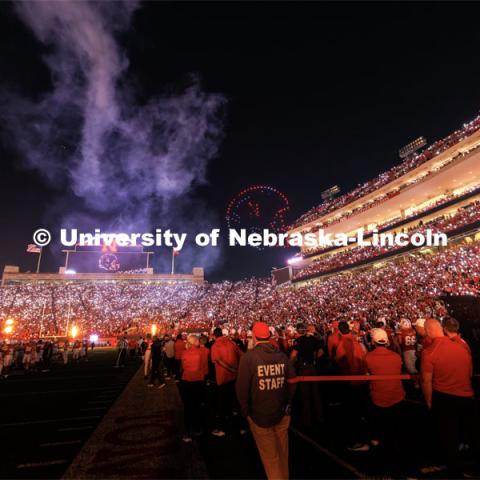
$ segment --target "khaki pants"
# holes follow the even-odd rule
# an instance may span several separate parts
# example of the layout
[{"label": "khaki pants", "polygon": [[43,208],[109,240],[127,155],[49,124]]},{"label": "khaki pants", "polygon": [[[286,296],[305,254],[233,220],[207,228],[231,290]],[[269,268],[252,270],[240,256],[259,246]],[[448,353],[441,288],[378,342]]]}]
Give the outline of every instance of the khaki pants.
[{"label": "khaki pants", "polygon": [[144,356],[144,375],[146,378],[149,374],[151,367],[151,350],[146,350]]},{"label": "khaki pants", "polygon": [[284,416],[280,422],[273,427],[263,428],[256,425],[250,417],[247,418],[258,449],[268,480],[286,480],[289,478],[288,459],[288,430],[290,422],[290,416]]}]

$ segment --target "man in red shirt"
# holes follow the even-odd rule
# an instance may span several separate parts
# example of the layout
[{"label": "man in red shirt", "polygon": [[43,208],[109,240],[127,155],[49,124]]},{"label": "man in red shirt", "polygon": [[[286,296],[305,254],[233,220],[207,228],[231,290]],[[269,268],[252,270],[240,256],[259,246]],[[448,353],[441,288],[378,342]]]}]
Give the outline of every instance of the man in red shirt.
[{"label": "man in red shirt", "polygon": [[338,321],[333,321],[331,327],[331,332],[327,340],[327,344],[328,356],[331,363],[335,358],[336,350],[341,339],[341,334],[338,329]]},{"label": "man in red shirt", "polygon": [[211,348],[211,360],[215,367],[217,390],[217,399],[218,427],[212,431],[213,435],[221,437],[225,436],[225,429],[227,418],[231,416],[236,406],[235,385],[240,357],[242,353],[236,344],[227,337],[222,335],[222,328],[216,327],[213,333],[215,341]]},{"label": "man in red shirt", "polygon": [[[345,386],[344,398],[346,398],[348,403],[347,408],[350,428],[347,433],[349,445],[349,449],[355,451],[368,451],[370,447],[366,441],[365,433],[366,429],[364,419],[368,397],[368,392],[366,383],[361,381],[353,381],[349,382],[343,382]],[[362,375],[366,374],[365,349],[350,332],[350,328],[347,322],[343,321],[339,323],[339,330],[342,336],[337,348],[335,356],[335,360],[339,370],[342,375]]]},{"label": "man in red shirt", "polygon": [[[405,398],[405,392],[401,380],[370,381],[370,396],[373,404],[372,413],[372,426],[377,430],[380,440],[386,444],[394,460],[401,453],[398,433],[401,426],[402,403]],[[387,348],[389,343],[387,331],[377,328],[370,331],[374,350],[366,354],[366,364],[369,373],[373,375],[401,375],[402,360],[399,354]]]},{"label": "man in red shirt", "polygon": [[199,339],[200,345],[200,351],[202,355],[202,362],[204,374],[204,380],[206,380],[209,372],[209,363],[210,351],[206,345],[208,341],[208,339],[205,335],[201,335]]},{"label": "man in red shirt", "polygon": [[366,353],[365,349],[353,335],[347,322],[340,322],[339,326],[339,330],[341,334],[341,338],[339,343],[335,352],[335,361],[340,370],[341,374],[346,375],[362,375],[366,373],[365,355]]},{"label": "man in red shirt", "polygon": [[462,346],[467,349],[467,350],[471,355],[471,350],[468,344],[461,336],[459,332],[460,328],[459,322],[454,318],[449,316],[443,319],[442,324],[445,335],[453,341],[460,344]]},{"label": "man in red shirt", "polygon": [[[431,339],[431,344],[422,351],[421,364],[422,387],[426,402],[432,413],[446,456],[449,478],[457,478],[462,476],[462,467],[458,451],[460,440],[460,425],[465,425],[469,428],[473,427],[474,410],[473,393],[471,380],[472,372],[472,357],[465,347],[445,336],[440,321],[433,319],[428,319],[425,323],[426,336]],[[476,438],[475,432],[471,432],[471,438]]]},{"label": "man in red shirt", "polygon": [[183,442],[191,442],[193,434],[198,433],[199,425],[201,416],[200,407],[200,400],[203,394],[204,374],[203,356],[200,350],[199,341],[198,337],[190,334],[187,338],[186,348],[182,352],[181,362],[182,364],[182,380],[180,386],[180,390],[184,405],[184,419],[186,432],[183,438]]},{"label": "man in red shirt", "polygon": [[174,347],[175,355],[175,376],[177,384],[180,380],[181,364],[182,354],[186,347],[186,344],[183,338],[182,334],[178,334],[176,338]]}]

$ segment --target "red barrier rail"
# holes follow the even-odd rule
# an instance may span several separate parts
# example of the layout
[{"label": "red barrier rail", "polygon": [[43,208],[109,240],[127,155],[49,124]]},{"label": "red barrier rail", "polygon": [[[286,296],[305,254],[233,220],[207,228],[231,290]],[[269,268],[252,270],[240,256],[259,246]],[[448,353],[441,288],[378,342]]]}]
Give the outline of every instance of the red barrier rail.
[{"label": "red barrier rail", "polygon": [[[290,383],[308,382],[327,381],[373,381],[396,380],[413,380],[419,377],[419,375],[403,374],[397,375],[336,375],[328,376],[330,375],[318,376],[299,376],[286,380]],[[480,374],[476,374],[471,377],[480,377]]]},{"label": "red barrier rail", "polygon": [[308,382],[325,381],[369,381],[376,380],[374,381],[393,380],[410,380],[415,378],[419,375],[402,374],[398,375],[343,375],[321,376],[298,376],[287,380],[290,383]]}]

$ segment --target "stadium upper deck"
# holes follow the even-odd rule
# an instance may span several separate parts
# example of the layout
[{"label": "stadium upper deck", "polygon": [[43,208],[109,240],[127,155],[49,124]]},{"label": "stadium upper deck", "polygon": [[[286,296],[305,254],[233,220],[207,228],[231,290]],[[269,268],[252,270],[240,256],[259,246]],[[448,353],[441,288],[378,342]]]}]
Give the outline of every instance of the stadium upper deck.
[{"label": "stadium upper deck", "polygon": [[415,211],[427,208],[429,204],[438,203],[443,198],[447,199],[480,184],[480,116],[473,120],[441,141],[436,142],[421,153],[410,158],[374,179],[343,195],[312,209],[297,220],[289,232],[307,232],[322,228],[327,233],[348,233],[360,228],[371,229],[399,219],[407,218]]},{"label": "stadium upper deck", "polygon": [[[480,116],[463,128],[414,157],[351,192],[318,207],[305,214],[289,232],[314,232],[321,229],[330,235],[346,234],[351,238],[358,229],[363,229],[365,238],[369,239],[374,231],[384,233],[405,233],[410,236],[417,232],[422,233],[427,228],[435,232],[442,232],[455,242],[461,238],[480,238]],[[329,246],[302,249],[303,260],[290,267],[290,280],[300,283],[359,267],[364,268],[389,259],[397,258],[413,251],[412,245],[401,248],[395,247],[365,247],[352,243],[345,247]]]}]

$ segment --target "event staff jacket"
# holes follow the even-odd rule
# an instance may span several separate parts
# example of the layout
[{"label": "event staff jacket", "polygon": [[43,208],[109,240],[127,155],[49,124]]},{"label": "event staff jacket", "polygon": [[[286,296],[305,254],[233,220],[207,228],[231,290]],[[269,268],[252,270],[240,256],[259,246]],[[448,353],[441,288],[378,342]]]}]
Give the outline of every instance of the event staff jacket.
[{"label": "event staff jacket", "polygon": [[239,402],[241,412],[244,417],[250,417],[257,426],[264,428],[271,427],[279,423],[286,414],[295,390],[295,385],[286,381],[296,376],[294,368],[286,355],[270,343],[262,343],[249,350],[240,360],[236,388],[237,397]]}]

